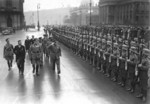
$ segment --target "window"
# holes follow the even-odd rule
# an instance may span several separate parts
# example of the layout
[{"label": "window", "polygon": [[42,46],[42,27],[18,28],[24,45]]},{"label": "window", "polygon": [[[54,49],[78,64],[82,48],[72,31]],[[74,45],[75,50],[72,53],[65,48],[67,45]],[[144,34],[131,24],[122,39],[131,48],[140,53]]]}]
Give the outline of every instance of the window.
[{"label": "window", "polygon": [[12,7],[12,0],[6,0],[6,7]]}]

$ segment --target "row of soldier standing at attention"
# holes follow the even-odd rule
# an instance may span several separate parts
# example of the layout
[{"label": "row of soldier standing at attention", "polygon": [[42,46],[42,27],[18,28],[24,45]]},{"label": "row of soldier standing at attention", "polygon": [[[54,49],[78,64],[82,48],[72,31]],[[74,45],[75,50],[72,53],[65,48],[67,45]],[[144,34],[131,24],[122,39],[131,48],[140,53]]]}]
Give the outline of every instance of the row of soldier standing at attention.
[{"label": "row of soldier standing at attention", "polygon": [[137,91],[139,93],[136,97],[140,98],[144,101],[146,101],[148,89],[148,81],[149,77],[148,74],[149,68],[150,50],[147,48],[146,39],[144,39],[144,31],[146,31],[142,28],[126,27],[117,27],[119,28],[111,27],[107,27],[81,26],[53,26],[53,29],[50,31],[54,34],[54,38],[64,44],[76,54],[78,55],[84,60],[88,62],[96,68],[101,72],[107,77],[108,77],[113,81],[117,83],[128,91],[129,91],[133,93]]},{"label": "row of soldier standing at attention", "polygon": [[52,66],[52,70],[56,71],[55,70],[55,65],[57,65],[57,70],[58,76],[61,72],[60,67],[60,63],[61,49],[58,44],[52,37],[48,37],[47,35],[44,35],[44,38],[40,37],[41,38],[34,38],[34,35],[30,40],[28,36],[24,43],[24,45],[22,45],[22,41],[20,40],[18,40],[18,46],[17,44],[14,48],[13,46],[10,42],[10,40],[8,37],[6,40],[6,45],[4,47],[3,56],[6,60],[8,65],[8,69],[9,71],[11,70],[13,65],[12,65],[14,58],[14,54],[16,57],[16,63],[19,70],[19,74],[22,75],[24,75],[24,66],[26,55],[27,53],[28,55],[30,60],[33,68],[33,74],[37,76],[39,76],[40,73],[39,72],[40,69],[43,65],[43,59],[46,58],[51,61]]}]

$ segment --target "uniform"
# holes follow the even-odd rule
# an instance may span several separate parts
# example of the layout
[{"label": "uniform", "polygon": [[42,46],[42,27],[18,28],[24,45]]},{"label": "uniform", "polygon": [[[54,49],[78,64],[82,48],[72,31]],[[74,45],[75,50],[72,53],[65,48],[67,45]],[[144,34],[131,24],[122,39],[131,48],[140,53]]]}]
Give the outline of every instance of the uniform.
[{"label": "uniform", "polygon": [[106,61],[107,63],[105,54],[106,50],[106,40],[104,39],[102,39],[102,50],[100,51],[101,55],[101,63],[102,61],[101,66],[102,64],[101,68],[102,67],[101,71],[105,74],[106,74],[106,65],[107,67],[106,63]]},{"label": "uniform", "polygon": [[25,55],[25,47],[22,45],[17,45],[16,47],[15,45],[14,52],[16,56],[16,62],[19,70],[19,74],[24,74],[24,69]]},{"label": "uniform", "polygon": [[36,69],[36,75],[39,75],[38,71],[39,73],[39,67],[41,63],[41,57],[43,50],[42,52],[42,48],[37,39],[32,46],[31,44],[30,51],[30,56],[31,62],[33,66],[33,72],[34,74]]},{"label": "uniform", "polygon": [[121,46],[123,47],[122,50],[122,55],[119,59],[119,68],[120,74],[119,72],[120,78],[121,83],[118,83],[122,85],[120,86],[125,86],[126,85],[127,77],[127,46],[125,45]]},{"label": "uniform", "polygon": [[112,45],[111,41],[107,41],[107,49],[105,53],[106,61],[106,74],[104,74],[108,77],[112,76],[111,75],[112,68],[110,68],[111,63],[111,59],[112,49],[111,45]]},{"label": "uniform", "polygon": [[28,51],[30,47],[31,42],[30,44],[31,40],[30,39],[26,39],[25,42],[25,47],[26,51]]},{"label": "uniform", "polygon": [[48,53],[49,55],[48,51],[47,46],[49,40],[47,36],[48,35],[44,35],[45,37],[43,39],[43,43],[42,43],[44,56],[45,54],[47,58],[48,56],[49,58]]},{"label": "uniform", "polygon": [[150,54],[150,50],[146,49],[143,49],[143,55],[141,64],[138,65],[139,71],[139,77],[141,92],[141,96],[137,96],[140,97],[142,97],[142,100],[145,101],[147,96],[148,82],[148,72],[150,67],[150,63],[149,58],[148,58]]},{"label": "uniform", "polygon": [[137,52],[136,47],[131,47],[130,58],[128,61],[127,65],[128,67],[128,74],[129,86],[130,88],[126,90],[132,91],[130,92],[134,92],[136,83],[136,75],[137,77],[136,73],[138,61]]},{"label": "uniform", "polygon": [[50,55],[52,67],[53,70],[55,70],[55,64],[57,64],[57,70],[59,75],[60,73],[60,62],[61,50],[59,46],[57,45],[56,44],[56,43],[50,46]]},{"label": "uniform", "polygon": [[114,42],[113,53],[111,57],[111,65],[110,66],[112,70],[111,73],[111,77],[113,81],[118,81],[119,71],[119,67],[118,69],[119,63],[119,54],[118,45],[119,44],[115,43]]},{"label": "uniform", "polygon": [[3,57],[7,60],[7,62],[9,69],[9,71],[12,66],[12,62],[14,58],[13,45],[11,44],[6,44],[4,47]]},{"label": "uniform", "polygon": [[43,66],[43,49],[42,42],[43,42],[42,38],[39,38],[39,44],[41,48],[40,61],[40,66]]}]

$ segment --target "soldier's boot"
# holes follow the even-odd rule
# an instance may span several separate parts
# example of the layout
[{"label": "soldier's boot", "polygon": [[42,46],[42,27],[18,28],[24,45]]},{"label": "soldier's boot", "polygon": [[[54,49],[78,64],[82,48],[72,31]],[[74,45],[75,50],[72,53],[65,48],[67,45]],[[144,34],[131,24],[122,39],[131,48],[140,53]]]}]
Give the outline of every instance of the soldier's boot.
[{"label": "soldier's boot", "polygon": [[121,86],[124,87],[125,87],[126,83],[126,78],[122,78],[122,82]]},{"label": "soldier's boot", "polygon": [[11,62],[7,61],[8,67],[8,71],[10,71],[10,63]]},{"label": "soldier's boot", "polygon": [[93,55],[92,65],[94,68],[95,64],[95,57]]},{"label": "soldier's boot", "polygon": [[14,61],[10,60],[10,68],[12,68],[12,62]]},{"label": "soldier's boot", "polygon": [[32,64],[33,70],[32,72],[35,73],[35,65],[33,65]]},{"label": "soldier's boot", "polygon": [[39,76],[39,65],[36,65],[36,75]]}]

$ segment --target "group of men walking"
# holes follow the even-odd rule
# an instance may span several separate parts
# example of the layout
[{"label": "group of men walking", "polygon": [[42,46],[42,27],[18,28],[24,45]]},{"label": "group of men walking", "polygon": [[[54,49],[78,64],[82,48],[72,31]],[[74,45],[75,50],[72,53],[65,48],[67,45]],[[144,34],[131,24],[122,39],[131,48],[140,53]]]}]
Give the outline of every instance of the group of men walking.
[{"label": "group of men walking", "polygon": [[18,46],[17,44],[14,48],[10,42],[8,37],[6,40],[6,45],[4,47],[3,57],[7,60],[8,67],[9,72],[12,68],[12,64],[14,59],[14,53],[16,57],[16,60],[17,66],[19,70],[19,74],[23,75],[24,73],[24,65],[26,56],[26,52],[27,53],[31,62],[33,69],[33,73],[38,76],[39,76],[39,70],[43,65],[43,58],[47,58],[47,59],[52,61],[50,61],[51,63],[49,64],[52,64],[52,68],[55,72],[55,65],[57,65],[57,71],[59,75],[60,73],[60,63],[61,49],[58,44],[52,37],[48,37],[47,33],[46,35],[45,33],[44,38],[40,37],[41,38],[34,38],[34,35],[30,40],[28,36],[24,43],[24,45],[22,45],[22,41],[20,40],[18,40]]},{"label": "group of men walking", "polygon": [[149,45],[148,43],[149,41],[145,35],[146,35],[146,30],[143,28],[127,27],[123,26],[121,27],[105,26],[101,27],[85,26],[75,26],[77,27],[71,26],[53,26],[53,30],[50,31],[54,34],[54,38],[64,44],[76,54],[80,56],[83,60],[89,61],[91,65],[92,65],[105,75],[105,76],[110,78],[112,81],[117,82],[120,86],[125,87],[128,92],[129,90],[132,94],[133,93],[138,89],[138,93],[137,97],[142,99],[144,101],[146,100],[147,96],[149,73],[149,69],[150,50],[148,49]]}]

